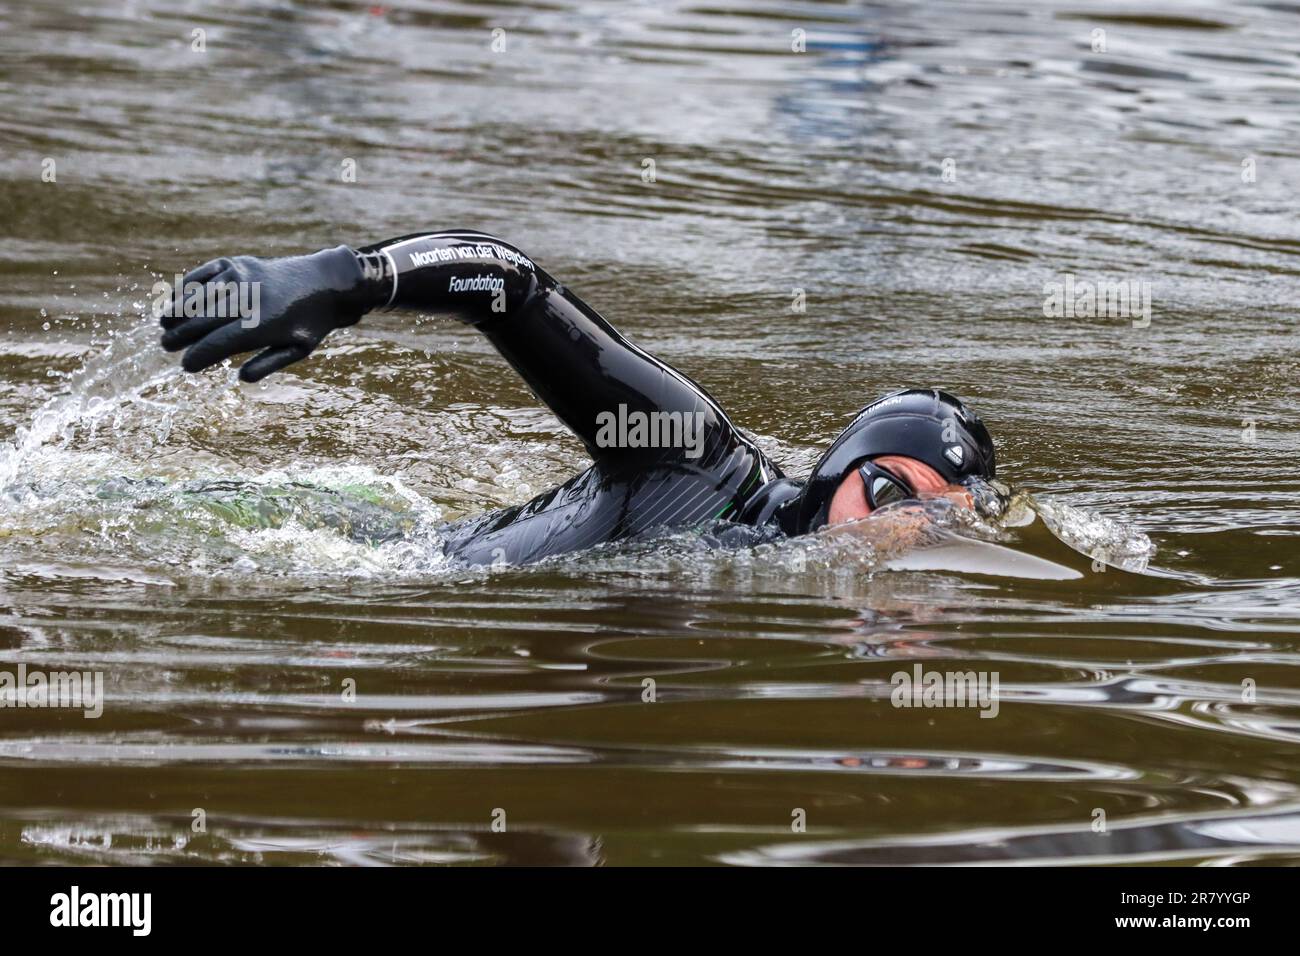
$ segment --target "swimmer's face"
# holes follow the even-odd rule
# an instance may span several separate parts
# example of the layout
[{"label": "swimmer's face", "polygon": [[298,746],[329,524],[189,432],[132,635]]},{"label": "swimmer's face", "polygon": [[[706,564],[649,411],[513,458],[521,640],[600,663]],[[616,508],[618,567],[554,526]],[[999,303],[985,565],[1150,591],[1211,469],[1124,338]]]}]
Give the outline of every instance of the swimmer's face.
[{"label": "swimmer's face", "polygon": [[[920,497],[945,497],[962,507],[973,508],[971,494],[959,486],[950,484],[935,469],[911,457],[886,455],[871,459],[874,463],[887,470],[907,484]],[[835,525],[867,517],[873,510],[867,500],[864,482],[857,468],[853,468],[843,480],[831,501],[827,525]]]}]

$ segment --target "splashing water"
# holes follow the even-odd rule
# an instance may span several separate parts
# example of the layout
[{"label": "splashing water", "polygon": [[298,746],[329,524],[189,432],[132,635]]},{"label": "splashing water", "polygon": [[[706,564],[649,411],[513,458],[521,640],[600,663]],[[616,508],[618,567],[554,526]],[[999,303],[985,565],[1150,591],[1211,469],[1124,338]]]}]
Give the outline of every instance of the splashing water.
[{"label": "splashing water", "polygon": [[[112,338],[68,377],[67,392],[47,402],[0,452],[0,500],[6,505],[0,536],[11,553],[36,544],[43,556],[94,563],[105,558],[181,568],[198,577],[256,571],[275,574],[436,575],[449,570],[437,528],[442,509],[416,491],[368,466],[336,463],[280,468],[250,475],[215,454],[195,454],[178,433],[223,432],[239,421],[256,420],[256,401],[234,384],[235,375],[186,376],[155,345],[153,324],[147,320]],[[608,546],[579,561],[579,568],[616,572],[632,567],[704,575],[719,585],[772,588],[794,578],[821,591],[840,592],[904,554],[952,541],[952,536],[1002,542],[1013,540],[1012,529],[1040,516],[1048,529],[1074,550],[1123,570],[1143,571],[1153,550],[1146,536],[1106,517],[997,486],[973,488],[974,512],[935,501],[873,516],[863,527],[779,542],[727,523],[698,532],[657,535],[645,541]]]},{"label": "splashing water", "polygon": [[13,440],[0,446],[0,494],[12,497],[16,494],[15,485],[27,474],[40,473],[48,476],[51,467],[58,467],[57,456],[48,454],[49,446],[67,449],[82,431],[92,434],[105,423],[115,428],[129,408],[145,406],[162,412],[160,437],[165,438],[174,406],[149,396],[163,388],[169,379],[176,379],[174,368],[156,348],[144,348],[146,334],[153,331],[148,325],[142,324],[123,335],[113,336],[103,350],[94,354],[68,379],[69,393],[52,399],[36,412],[29,427],[19,427]]},{"label": "splashing water", "polygon": [[36,551],[43,559],[98,561],[105,559],[182,567],[198,575],[257,570],[284,573],[427,573],[445,564],[435,530],[441,510],[399,481],[358,465],[302,466],[243,476],[213,454],[197,454],[172,439],[177,421],[217,429],[239,414],[252,415],[249,398],[231,385],[233,376],[184,376],[171,358],[155,347],[153,323],[144,322],[112,338],[68,378],[67,391],[46,403],[12,441],[0,446],[0,500],[4,506],[0,535],[14,558]]},{"label": "splashing water", "polygon": [[1048,529],[1061,541],[1080,553],[1114,568],[1135,573],[1145,572],[1155,553],[1155,547],[1145,533],[1118,520],[1053,500],[1039,500],[1021,492],[1024,504],[1040,517]]}]

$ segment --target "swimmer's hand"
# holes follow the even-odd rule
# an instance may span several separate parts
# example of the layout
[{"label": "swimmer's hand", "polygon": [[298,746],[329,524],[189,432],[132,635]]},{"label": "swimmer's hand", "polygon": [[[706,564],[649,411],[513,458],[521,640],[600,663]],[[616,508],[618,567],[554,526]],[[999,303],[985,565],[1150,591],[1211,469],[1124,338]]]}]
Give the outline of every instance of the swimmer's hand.
[{"label": "swimmer's hand", "polygon": [[330,331],[356,323],[373,303],[368,301],[361,267],[353,251],[343,245],[309,255],[269,259],[246,256],[214,259],[185,274],[180,299],[173,293],[157,312],[164,331],[160,344],[169,352],[187,349],[181,363],[187,372],[198,372],[235,355],[255,350],[262,350],[240,367],[240,378],[251,383],[308,356]]}]

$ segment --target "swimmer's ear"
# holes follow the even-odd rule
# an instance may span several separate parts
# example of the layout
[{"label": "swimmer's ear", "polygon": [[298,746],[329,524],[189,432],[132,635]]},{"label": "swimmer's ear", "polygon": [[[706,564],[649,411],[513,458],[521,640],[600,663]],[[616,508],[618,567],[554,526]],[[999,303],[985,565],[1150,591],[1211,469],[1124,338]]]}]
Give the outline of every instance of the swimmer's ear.
[{"label": "swimmer's ear", "polygon": [[312,351],[311,347],[304,345],[292,345],[294,346],[268,348],[244,364],[240,369],[239,376],[245,382],[254,383],[283,368],[306,357]]}]

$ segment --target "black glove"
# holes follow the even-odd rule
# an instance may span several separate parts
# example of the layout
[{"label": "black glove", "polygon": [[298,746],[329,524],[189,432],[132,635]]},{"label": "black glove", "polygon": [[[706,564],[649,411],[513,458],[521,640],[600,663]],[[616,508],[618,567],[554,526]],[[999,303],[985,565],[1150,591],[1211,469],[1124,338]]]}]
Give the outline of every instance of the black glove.
[{"label": "black glove", "polygon": [[[188,292],[191,283],[202,283],[202,301],[195,315],[185,315],[186,299],[171,299],[160,309],[159,320],[165,330],[160,344],[172,353],[188,346],[181,365],[188,372],[198,372],[242,352],[263,350],[241,366],[240,378],[251,383],[309,355],[330,331],[354,324],[376,304],[373,282],[365,277],[355,253],[345,245],[308,255],[269,259],[245,256],[212,260],[189,272],[182,281]],[[240,306],[257,305],[241,314]],[[257,283],[240,287],[229,283]]]}]

